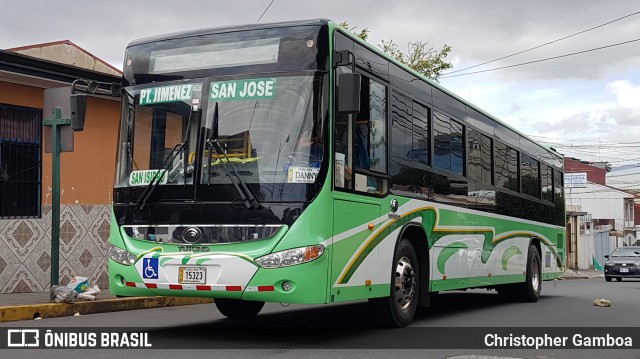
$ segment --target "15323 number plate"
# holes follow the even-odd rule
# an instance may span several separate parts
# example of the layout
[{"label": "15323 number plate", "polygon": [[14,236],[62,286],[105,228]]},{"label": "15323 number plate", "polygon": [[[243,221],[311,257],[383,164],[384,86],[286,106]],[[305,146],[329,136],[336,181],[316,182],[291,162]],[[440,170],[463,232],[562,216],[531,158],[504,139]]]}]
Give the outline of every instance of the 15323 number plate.
[{"label": "15323 number plate", "polygon": [[181,284],[206,284],[206,267],[179,267],[179,275],[178,282]]}]

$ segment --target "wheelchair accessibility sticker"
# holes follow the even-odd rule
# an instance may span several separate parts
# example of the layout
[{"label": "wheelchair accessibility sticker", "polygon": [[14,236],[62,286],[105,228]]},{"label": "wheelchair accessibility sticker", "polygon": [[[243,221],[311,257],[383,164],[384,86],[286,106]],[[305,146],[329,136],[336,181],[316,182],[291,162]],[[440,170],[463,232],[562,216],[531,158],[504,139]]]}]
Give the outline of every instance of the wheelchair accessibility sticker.
[{"label": "wheelchair accessibility sticker", "polygon": [[146,279],[158,279],[158,258],[144,258],[143,261],[143,278]]}]

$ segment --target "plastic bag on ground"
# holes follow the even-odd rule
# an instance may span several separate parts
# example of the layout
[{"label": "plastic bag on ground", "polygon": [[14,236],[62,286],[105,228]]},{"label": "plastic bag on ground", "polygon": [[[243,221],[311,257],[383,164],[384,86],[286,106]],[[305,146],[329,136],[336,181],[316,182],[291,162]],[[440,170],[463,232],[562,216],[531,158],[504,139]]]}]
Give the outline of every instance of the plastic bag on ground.
[{"label": "plastic bag on ground", "polygon": [[88,277],[78,276],[73,277],[67,285],[68,289],[69,288],[76,291],[77,293],[81,293],[86,291],[90,286],[90,283]]},{"label": "plastic bag on ground", "polygon": [[77,295],[77,299],[86,300],[95,300],[95,296],[99,294],[100,290],[98,286],[94,284],[94,286]]},{"label": "plastic bag on ground", "polygon": [[73,303],[78,294],[75,290],[66,286],[53,286],[51,290],[54,295],[54,299],[56,303]]}]

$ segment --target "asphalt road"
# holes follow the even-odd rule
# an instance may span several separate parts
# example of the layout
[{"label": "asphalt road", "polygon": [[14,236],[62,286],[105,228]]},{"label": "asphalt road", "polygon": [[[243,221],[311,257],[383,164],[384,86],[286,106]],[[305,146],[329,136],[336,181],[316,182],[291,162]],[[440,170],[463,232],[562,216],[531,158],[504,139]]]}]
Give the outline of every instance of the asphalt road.
[{"label": "asphalt road", "polygon": [[[1,327],[39,327],[44,328],[67,327],[146,327],[156,347],[164,345],[178,350],[147,349],[119,351],[94,350],[81,352],[93,358],[113,357],[114,353],[144,357],[157,356],[183,358],[202,358],[204,352],[209,357],[219,357],[338,358],[346,357],[353,358],[497,358],[640,358],[640,350],[600,349],[569,350],[565,349],[466,349],[473,334],[498,332],[505,333],[531,330],[554,335],[554,328],[561,327],[565,332],[574,333],[591,328],[597,333],[608,327],[630,327],[628,332],[637,332],[640,325],[640,280],[606,283],[603,278],[570,280],[543,283],[543,295],[537,303],[501,303],[493,291],[479,290],[441,293],[433,307],[419,310],[410,329],[378,329],[374,320],[375,315],[366,302],[334,305],[314,306],[267,304],[260,315],[253,321],[232,321],[221,316],[213,304],[164,308],[8,323],[3,323]],[[7,350],[8,357],[42,357],[42,350]],[[69,350],[54,350],[47,353],[48,358],[68,358]],[[593,302],[597,297],[611,300],[612,306],[608,308],[594,306]],[[449,349],[420,349],[425,347],[440,347]],[[208,348],[208,350],[184,350],[191,348]]]}]

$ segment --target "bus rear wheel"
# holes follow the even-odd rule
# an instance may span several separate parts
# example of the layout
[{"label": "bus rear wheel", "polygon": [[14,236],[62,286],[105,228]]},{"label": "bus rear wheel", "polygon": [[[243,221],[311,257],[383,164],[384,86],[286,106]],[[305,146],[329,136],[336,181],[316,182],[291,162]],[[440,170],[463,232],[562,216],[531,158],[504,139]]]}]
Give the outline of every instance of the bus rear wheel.
[{"label": "bus rear wheel", "polygon": [[256,316],[260,312],[264,305],[264,302],[256,301],[247,301],[231,299],[225,299],[221,298],[219,299],[215,299],[214,302],[219,311],[225,316],[231,319],[250,319]]},{"label": "bus rear wheel", "polygon": [[419,276],[418,260],[413,246],[409,240],[403,238],[398,243],[395,250],[391,276],[391,292],[389,297],[377,298],[370,300],[379,315],[382,325],[390,327],[404,327],[411,323],[417,309],[419,288],[421,278]]},{"label": "bus rear wheel", "polygon": [[531,302],[536,302],[540,296],[542,281],[540,255],[536,246],[530,245],[528,252],[526,268],[526,278],[524,283],[520,283],[503,285],[498,288],[498,293],[501,299],[508,301]]}]

